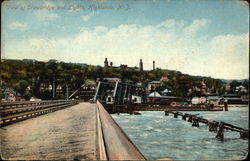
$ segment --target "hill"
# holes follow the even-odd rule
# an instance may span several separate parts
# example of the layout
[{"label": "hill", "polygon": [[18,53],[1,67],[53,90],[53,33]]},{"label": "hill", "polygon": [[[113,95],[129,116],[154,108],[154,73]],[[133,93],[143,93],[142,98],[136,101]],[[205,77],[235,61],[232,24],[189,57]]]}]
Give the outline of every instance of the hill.
[{"label": "hill", "polygon": [[[220,95],[226,92],[226,85],[225,80],[215,79],[210,77],[194,76],[182,73],[178,71],[158,69],[149,71],[141,71],[137,68],[121,67],[111,68],[113,67],[104,67],[78,63],[68,63],[51,60],[47,62],[43,62],[35,60],[8,60],[6,59],[1,61],[1,71],[0,75],[1,79],[1,86],[13,87],[17,91],[24,97],[27,98],[34,96],[44,99],[51,99],[52,93],[51,95],[52,90],[46,89],[41,92],[41,87],[55,84],[55,86],[60,85],[62,88],[62,93],[65,93],[65,87],[68,86],[70,90],[76,90],[87,80],[91,80],[96,81],[98,77],[100,79],[113,77],[120,78],[123,82],[134,83],[132,84],[140,83],[146,87],[150,81],[161,81],[160,85],[155,89],[159,92],[167,88],[172,91],[171,95],[187,98],[209,94],[216,94]],[[228,92],[233,92],[231,87]]]}]

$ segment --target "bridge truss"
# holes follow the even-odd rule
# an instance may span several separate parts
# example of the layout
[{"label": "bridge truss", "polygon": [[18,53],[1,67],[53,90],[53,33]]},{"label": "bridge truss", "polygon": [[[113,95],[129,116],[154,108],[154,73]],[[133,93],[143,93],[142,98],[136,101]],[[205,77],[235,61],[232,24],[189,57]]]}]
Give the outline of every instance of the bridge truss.
[{"label": "bridge truss", "polygon": [[122,104],[141,103],[145,103],[147,102],[146,89],[144,86],[141,86],[127,83],[121,82],[100,82],[99,80],[98,84],[94,98],[94,101],[98,100],[103,103],[108,104],[118,104],[118,105]]}]

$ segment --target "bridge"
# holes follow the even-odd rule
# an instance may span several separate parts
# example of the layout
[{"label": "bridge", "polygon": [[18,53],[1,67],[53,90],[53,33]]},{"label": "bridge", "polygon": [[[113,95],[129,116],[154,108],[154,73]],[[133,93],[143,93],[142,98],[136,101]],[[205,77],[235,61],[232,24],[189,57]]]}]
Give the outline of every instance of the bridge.
[{"label": "bridge", "polygon": [[[174,106],[170,105],[170,102],[175,102],[178,97],[156,97],[156,101],[148,100],[146,89],[146,87],[123,82],[109,82],[99,81],[96,90],[95,94],[93,97],[93,102],[96,102],[98,99],[109,113],[128,113],[132,114],[135,111],[162,111],[167,110],[190,111],[223,111],[223,107],[214,107],[213,104],[209,104],[203,107],[202,106],[176,105]],[[166,102],[158,101],[162,98],[168,101]]]},{"label": "bridge", "polygon": [[74,100],[61,100],[57,101],[22,102],[10,103],[2,103],[0,108],[1,120],[0,124],[1,144],[1,157],[5,160],[83,160],[141,160],[146,158],[142,154],[104,108],[101,103],[80,103]]},{"label": "bridge", "polygon": [[244,139],[248,139],[249,135],[249,130],[245,129],[242,128],[228,123],[226,123],[222,121],[218,122],[219,121],[210,121],[202,117],[198,117],[197,114],[194,115],[186,113],[184,114],[181,112],[175,111],[165,110],[165,115],[168,116],[170,112],[171,113],[175,115],[173,116],[176,118],[178,118],[178,116],[181,116],[183,120],[186,120],[188,117],[188,122],[191,122],[192,124],[192,126],[194,126],[198,127],[199,125],[199,123],[201,123],[205,124],[209,126],[209,131],[217,132],[216,138],[223,140],[224,138],[224,130],[228,130],[241,133],[240,134],[240,138]]}]

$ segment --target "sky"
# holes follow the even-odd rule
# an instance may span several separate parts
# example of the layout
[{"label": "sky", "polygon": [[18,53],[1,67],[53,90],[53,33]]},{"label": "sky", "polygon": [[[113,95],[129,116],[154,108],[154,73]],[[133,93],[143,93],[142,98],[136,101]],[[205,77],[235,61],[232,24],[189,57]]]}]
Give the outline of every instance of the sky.
[{"label": "sky", "polygon": [[151,70],[153,65],[152,61],[155,61],[155,66],[162,69],[177,70],[190,75],[209,76],[214,78],[233,79],[249,79],[249,9],[247,5],[237,0],[224,1],[214,0],[209,1],[204,0],[115,0],[16,0],[12,0],[2,3],[1,59],[34,59],[42,61],[47,61],[50,59],[55,59],[66,62],[84,63],[103,66],[105,57],[110,63],[112,60],[114,67],[124,63],[132,67],[139,66],[139,60],[142,59],[144,65],[144,69]]}]

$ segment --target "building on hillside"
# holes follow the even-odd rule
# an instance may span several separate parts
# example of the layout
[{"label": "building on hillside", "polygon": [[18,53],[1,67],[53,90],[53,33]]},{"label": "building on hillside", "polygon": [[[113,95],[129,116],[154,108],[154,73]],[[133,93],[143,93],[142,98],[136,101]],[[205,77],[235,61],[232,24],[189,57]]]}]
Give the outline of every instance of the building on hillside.
[{"label": "building on hillside", "polygon": [[205,105],[207,102],[207,98],[205,97],[194,97],[191,99],[191,103],[194,105]]},{"label": "building on hillside", "polygon": [[62,84],[58,84],[56,88],[56,93],[57,97],[63,97],[63,85]]},{"label": "building on hillside", "polygon": [[161,82],[159,81],[152,81],[148,83],[148,93],[150,93],[154,91],[155,91],[155,89],[161,85]]},{"label": "building on hillside", "polygon": [[120,68],[124,69],[129,67],[128,66],[124,64],[122,64],[121,63]]},{"label": "building on hillside", "polygon": [[235,92],[247,93],[247,89],[242,85],[240,85],[236,87]]},{"label": "building on hillside", "polygon": [[93,80],[92,82],[89,82],[82,84],[82,86],[78,89],[74,91],[69,91],[69,95],[70,93],[69,98],[72,99],[70,98],[78,99],[84,101],[90,101],[88,100],[93,99],[94,96],[96,91],[96,84]]},{"label": "building on hillside", "polygon": [[249,94],[247,95],[242,95],[241,98],[243,102],[248,102],[249,105]]},{"label": "building on hillside", "polygon": [[231,86],[230,83],[228,83],[225,85],[225,89],[227,92],[230,91]]},{"label": "building on hillside", "polygon": [[187,104],[187,102],[181,98],[179,97],[167,96],[163,96],[158,93],[159,92],[153,91],[155,92],[150,93],[147,98],[147,102],[150,104],[162,105],[169,106],[176,106],[180,105],[181,106],[185,104]]},{"label": "building on hillside", "polygon": [[172,91],[171,90],[166,88],[166,90],[165,88],[162,92],[161,90],[161,94],[164,96],[168,96],[167,95],[171,94]]},{"label": "building on hillside", "polygon": [[[105,58],[104,63],[104,67],[107,68],[122,69],[128,69],[126,68],[134,69],[138,69],[138,67],[128,67],[128,65],[126,64],[120,64],[120,66],[114,66],[113,62],[110,62],[110,66],[108,60],[109,59]],[[140,59],[139,66],[139,70],[142,71],[143,71],[143,64],[142,59]]]},{"label": "building on hillside", "polygon": [[[39,92],[50,91],[52,90],[52,85],[49,83],[41,83],[40,88],[39,90],[41,91]],[[29,88],[26,90],[30,90],[30,86]]]},{"label": "building on hillside", "polygon": [[105,58],[104,65],[104,67],[109,68],[120,68],[125,69],[123,68],[127,68],[129,67],[125,64],[120,64],[120,66],[114,66],[112,61],[111,63],[110,61],[110,66],[108,60],[109,59]]},{"label": "building on hillside", "polygon": [[97,78],[96,82],[102,81],[105,82],[121,82],[121,79],[119,78],[114,78],[116,77],[112,78],[102,78],[104,79]]},{"label": "building on hillside", "polygon": [[22,97],[21,99],[21,94],[18,92],[13,90],[15,89],[11,88],[13,87],[1,86],[1,89],[0,87],[2,95],[1,102],[10,102],[19,101],[23,101]]},{"label": "building on hillside", "polygon": [[220,106],[218,105],[223,104],[222,99],[220,96],[207,96],[207,98],[206,99],[208,104],[213,104],[213,106]]},{"label": "building on hillside", "polygon": [[157,92],[155,91],[151,93],[147,96],[150,97],[161,97],[161,95]]},{"label": "building on hillside", "polygon": [[121,79],[119,78],[104,78],[103,81],[112,82],[121,82]]},{"label": "building on hillside", "polygon": [[167,81],[169,80],[167,76],[162,76],[160,80],[160,82]]},{"label": "building on hillside", "polygon": [[203,94],[207,94],[207,86],[204,81],[199,82],[201,83],[201,91]]},{"label": "building on hillside", "polygon": [[208,90],[207,86],[202,80],[198,86],[193,86],[192,88],[188,89],[188,94],[192,94],[190,93],[197,91],[195,92],[199,92],[203,95],[209,95],[210,94]]},{"label": "building on hillside", "polygon": [[13,93],[9,92],[10,93],[4,93],[4,98],[1,99],[1,102],[15,102],[16,101],[16,97]]}]

